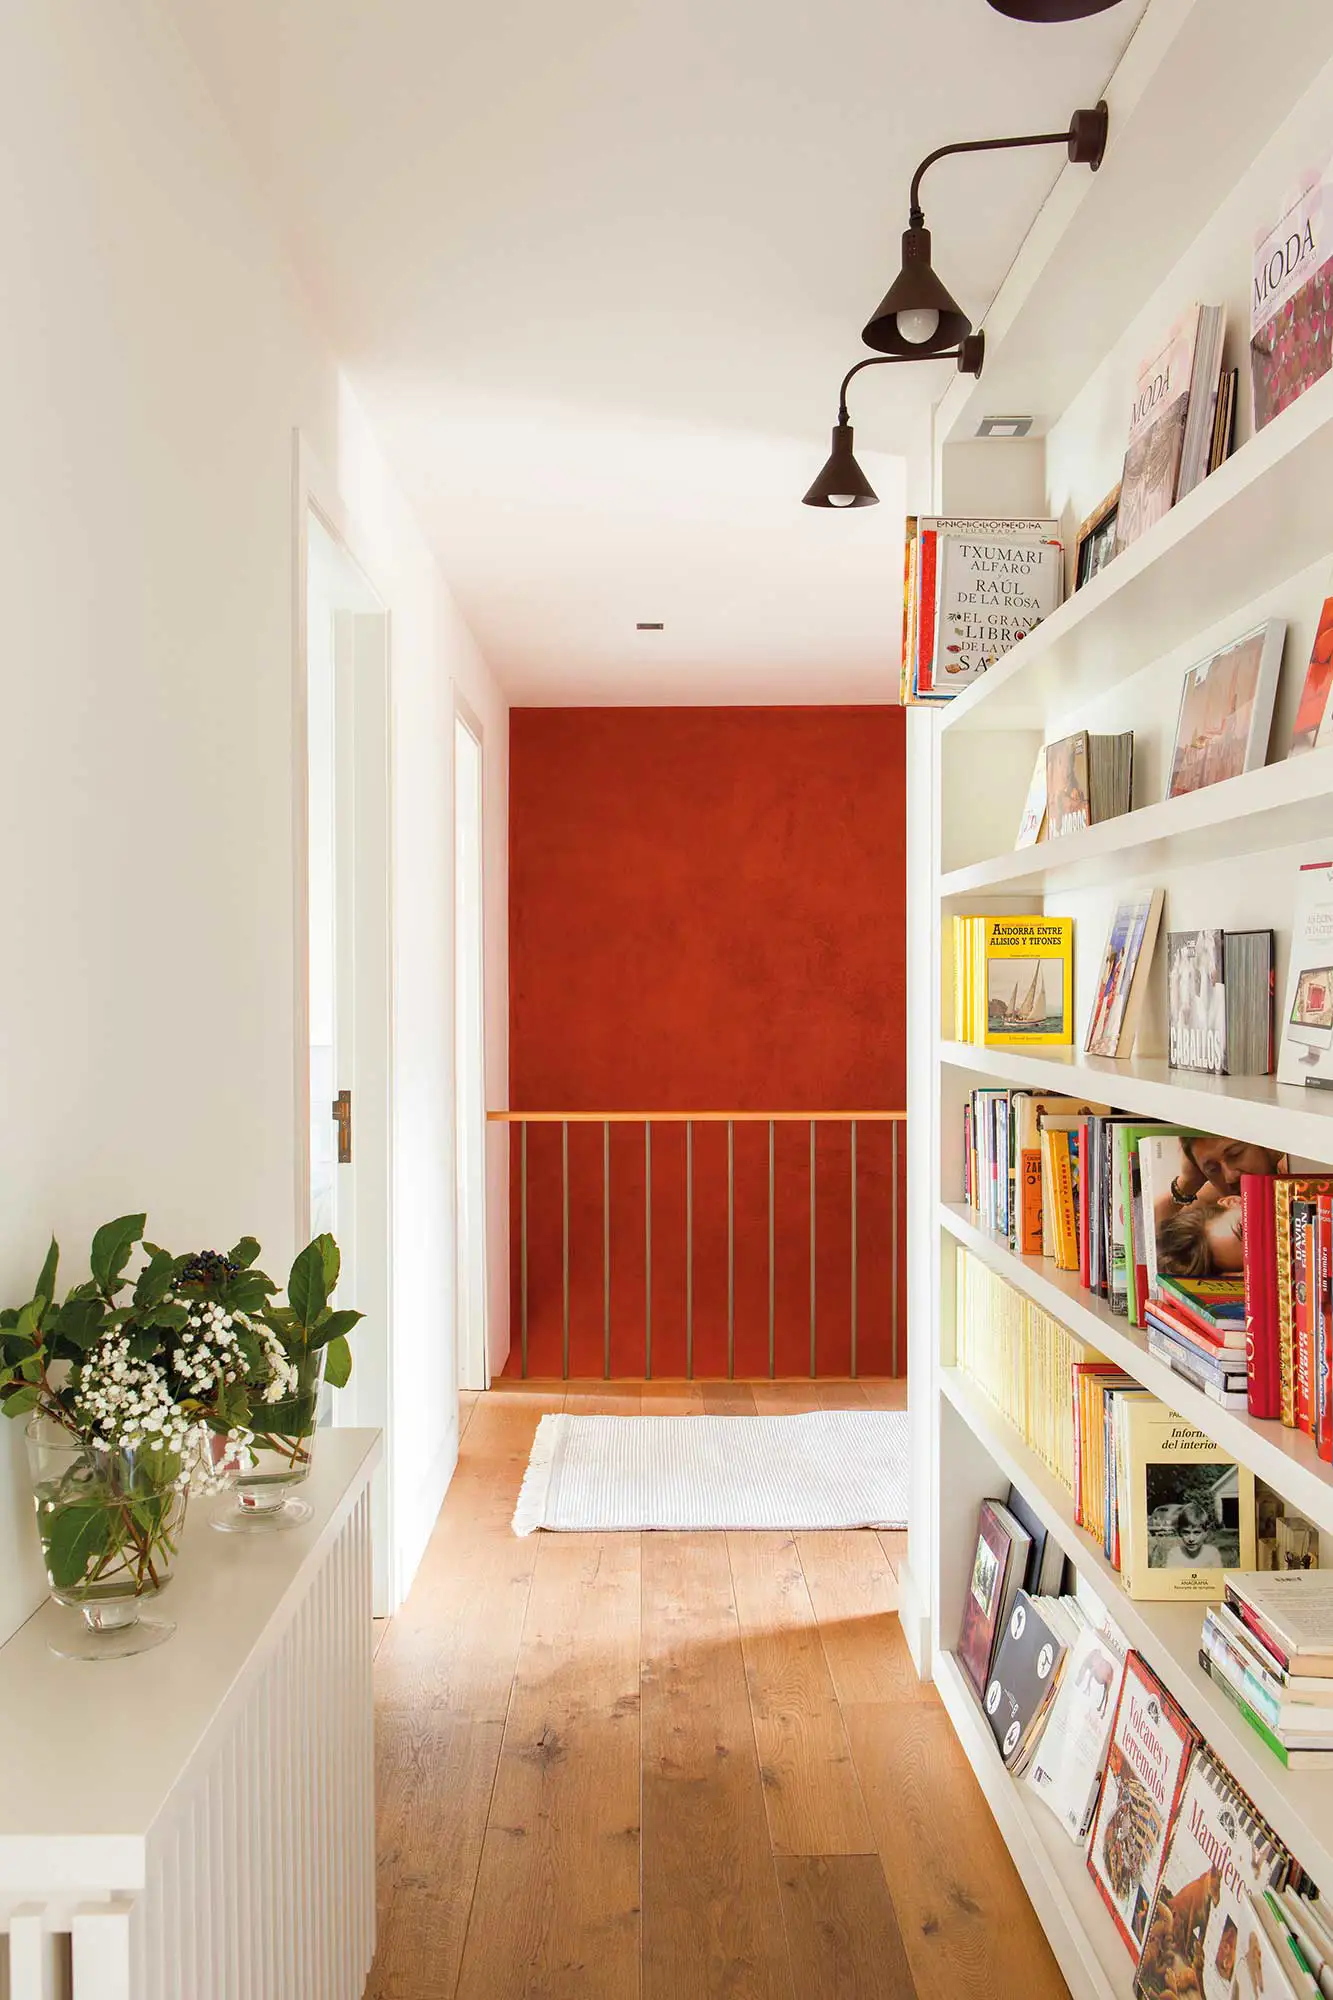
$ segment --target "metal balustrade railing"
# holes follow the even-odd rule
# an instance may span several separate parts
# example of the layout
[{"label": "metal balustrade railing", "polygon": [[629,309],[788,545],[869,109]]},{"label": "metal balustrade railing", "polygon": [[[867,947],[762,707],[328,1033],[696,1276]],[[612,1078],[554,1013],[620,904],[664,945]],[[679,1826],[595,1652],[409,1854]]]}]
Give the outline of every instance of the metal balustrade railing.
[{"label": "metal balustrade railing", "polygon": [[[848,1202],[846,1222],[850,1376],[861,1373],[862,1333],[860,1265],[863,1230],[872,1228],[879,1248],[888,1239],[888,1373],[900,1373],[900,1215],[904,1111],[769,1111],[539,1112],[491,1111],[488,1121],[518,1129],[517,1205],[520,1360],[522,1377],[530,1375],[530,1128],[559,1127],[560,1285],[561,1375],[571,1374],[571,1128],[601,1126],[601,1336],[603,1377],[612,1378],[613,1216],[612,1128],[642,1125],[643,1377],[654,1375],[654,1129],[684,1127],[684,1375],[695,1377],[696,1128],[726,1126],[726,1375],[735,1377],[737,1348],[737,1126],[767,1126],[767,1373],[776,1374],[778,1306],[777,1134],[779,1127],[808,1126],[808,1373],[814,1379],[819,1374],[819,1187],[816,1138],[821,1127],[848,1128]],[[865,1127],[887,1132],[888,1157],[878,1215],[865,1216],[859,1141]]]}]

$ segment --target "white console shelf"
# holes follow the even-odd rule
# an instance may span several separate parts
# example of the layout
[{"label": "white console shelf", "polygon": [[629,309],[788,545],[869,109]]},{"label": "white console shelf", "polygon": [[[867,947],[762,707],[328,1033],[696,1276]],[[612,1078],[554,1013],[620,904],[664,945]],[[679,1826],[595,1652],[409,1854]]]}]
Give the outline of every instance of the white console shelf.
[{"label": "white console shelf", "polygon": [[[962,1112],[973,1087],[998,1083],[1054,1091],[1288,1153],[1297,1162],[1333,1163],[1333,1095],[1253,1077],[1218,1078],[1174,1070],[1165,1061],[1165,943],[1160,939],[1135,1053],[1121,1061],[1088,1058],[1080,1050],[1112,910],[1130,888],[1165,890],[1163,929],[1272,927],[1281,1008],[1298,863],[1333,858],[1333,751],[1286,758],[1319,604],[1333,589],[1333,374],[1323,379],[1256,436],[1248,382],[1250,247],[1302,170],[1323,161],[1333,120],[1333,8],[1286,0],[1265,11],[1234,0],[1152,0],[1109,87],[1112,142],[1098,176],[1065,170],[989,315],[986,372],[950,385],[937,413],[934,512],[1060,517],[1071,585],[1074,534],[1117,478],[1136,367],[1192,301],[1222,302],[1227,314],[1226,365],[1240,368],[1237,442],[1232,458],[952,704],[909,714],[911,1420],[914,1452],[929,1448],[929,1503],[912,1518],[903,1617],[918,1663],[931,1672],[1076,2000],[1130,2000],[1134,1966],[1089,1878],[1084,1854],[1002,1764],[973,1691],[954,1657],[982,1497],[1019,1487],[1080,1573],[1326,1895],[1333,1895],[1333,1771],[1286,1771],[1197,1664],[1202,1605],[1131,1601],[1101,1547],[1075,1523],[1072,1497],[956,1361],[955,1260],[965,1250],[1213,1438],[1319,1527],[1324,1565],[1333,1566],[1333,1476],[1305,1435],[1222,1408],[1149,1353],[1144,1334],[1044,1258],[1017,1255],[962,1203]],[[1072,1048],[988,1048],[952,1040],[952,918],[1036,911],[1075,919],[1075,1040]],[[1192,661],[1270,617],[1286,622],[1286,649],[1266,767],[1184,798],[1164,798],[1182,675]],[[1134,810],[1110,822],[1017,852],[1012,847],[1038,748],[1078,729],[1135,732]],[[1033,413],[1032,436],[977,441],[977,417],[996,410]]]},{"label": "white console shelf", "polygon": [[292,1531],[244,1536],[218,1534],[208,1526],[209,1503],[191,1505],[174,1579],[161,1604],[178,1629],[162,1647],[127,1660],[84,1663],[55,1658],[47,1639],[70,1614],[48,1602],[0,1651],[0,1712],[7,1716],[0,1795],[0,1952],[8,1936],[7,2000],[294,2000],[298,1994],[360,2000],[374,1944],[374,1837],[369,1482],[381,1451],[377,1431],[322,1430],[304,1494],[314,1506],[312,1521]]}]

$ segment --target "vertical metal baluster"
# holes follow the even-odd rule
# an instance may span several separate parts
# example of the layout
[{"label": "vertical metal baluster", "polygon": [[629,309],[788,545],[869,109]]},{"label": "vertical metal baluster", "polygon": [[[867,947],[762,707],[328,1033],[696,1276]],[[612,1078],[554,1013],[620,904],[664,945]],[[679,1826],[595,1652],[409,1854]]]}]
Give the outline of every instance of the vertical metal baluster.
[{"label": "vertical metal baluster", "polygon": [[687,1119],[686,1128],[686,1348],[687,1378],[693,1380],[693,1122]]},{"label": "vertical metal baluster", "polygon": [[768,1127],[768,1332],[769,1376],[772,1380],[775,1375],[775,1123],[770,1119]]},{"label": "vertical metal baluster", "polygon": [[816,1122],[811,1118],[810,1125],[810,1375],[813,1380],[817,1374],[816,1237]]},{"label": "vertical metal baluster", "polygon": [[520,1230],[521,1250],[521,1371],[524,1379],[528,1374],[528,1175],[527,1171],[528,1127],[525,1119],[521,1124],[521,1226]]},{"label": "vertical metal baluster", "polygon": [[604,1122],[603,1141],[603,1317],[604,1379],[610,1380],[611,1368],[610,1256],[610,1121]]},{"label": "vertical metal baluster", "polygon": [[858,1373],[858,1183],[857,1179],[858,1137],[857,1121],[853,1118],[850,1129],[851,1167],[851,1270],[850,1365],[851,1377],[855,1379]]},{"label": "vertical metal baluster", "polygon": [[652,1167],[651,1122],[645,1120],[645,1379],[652,1379]]},{"label": "vertical metal baluster", "polygon": [[562,1179],[562,1379],[569,1379],[570,1345],[570,1307],[568,1121],[561,1120]]},{"label": "vertical metal baluster", "polygon": [[734,1219],[734,1121],[727,1119],[727,1229],[728,1251],[727,1328],[727,1379],[734,1379],[735,1367],[735,1311],[734,1254],[735,1242]]},{"label": "vertical metal baluster", "polygon": [[891,1270],[892,1297],[891,1304],[891,1338],[892,1372],[895,1377],[899,1374],[899,1287],[898,1280],[899,1258],[899,1200],[898,1195],[899,1173],[898,1120],[892,1121],[892,1156],[891,1195],[892,1203]]}]

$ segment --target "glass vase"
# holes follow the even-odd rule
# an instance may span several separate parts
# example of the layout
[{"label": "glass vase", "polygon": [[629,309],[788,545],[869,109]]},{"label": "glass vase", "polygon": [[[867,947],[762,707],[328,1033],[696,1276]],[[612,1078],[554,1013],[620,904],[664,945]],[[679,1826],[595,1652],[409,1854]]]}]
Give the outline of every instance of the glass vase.
[{"label": "glass vase", "polygon": [[240,1467],[229,1476],[225,1500],[212,1518],[213,1528],[226,1533],[269,1532],[297,1527],[310,1519],[314,1509],[294,1491],[310,1476],[326,1353],[322,1347],[297,1360],[297,1384],[291,1395],[276,1403],[256,1403],[251,1412],[252,1443],[241,1455]]},{"label": "glass vase", "polygon": [[49,1417],[36,1416],[27,1425],[26,1440],[44,1566],[53,1599],[81,1615],[48,1643],[59,1657],[90,1660],[125,1657],[151,1649],[172,1636],[174,1622],[145,1613],[169,1583],[186,1507],[186,1492],[177,1483],[181,1460],[157,1447],[109,1449],[82,1441]]}]

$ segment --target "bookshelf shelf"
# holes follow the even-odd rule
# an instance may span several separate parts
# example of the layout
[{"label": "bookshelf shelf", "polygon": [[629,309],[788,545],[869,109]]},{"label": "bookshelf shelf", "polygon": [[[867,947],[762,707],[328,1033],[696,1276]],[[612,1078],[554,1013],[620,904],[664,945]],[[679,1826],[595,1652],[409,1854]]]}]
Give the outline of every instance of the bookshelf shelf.
[{"label": "bookshelf shelf", "polygon": [[1287,1151],[1297,1157],[1322,1162],[1333,1160],[1333,1092],[1313,1092],[1266,1077],[1219,1077],[1171,1069],[1164,1058],[1133,1057],[1118,1059],[1089,1057],[1076,1049],[1048,1047],[1039,1054],[1012,1048],[945,1042],[939,1046],[942,1063],[977,1075],[1006,1079],[1013,1085],[1060,1091],[1167,1122],[1223,1133],[1245,1142]]},{"label": "bookshelf shelf", "polygon": [[1196,1660],[1205,1607],[1200,1603],[1154,1603],[1129,1599],[1099,1544],[1074,1522],[1072,1497],[962,1371],[947,1367],[939,1373],[939,1391],[968,1426],[1004,1477],[1020,1487],[1049,1529],[1105,1604],[1112,1618],[1181,1705],[1278,1833],[1319,1883],[1333,1881],[1333,1788],[1320,1771],[1285,1771],[1202,1670]]},{"label": "bookshelf shelf", "polygon": [[[1311,752],[1016,853],[1011,846],[1038,745],[1077,730],[1135,734],[1135,766],[1150,788],[1169,769],[1184,668],[1263,619],[1282,618],[1292,636],[1278,683],[1272,742],[1289,742],[1333,561],[1333,370],[1255,434],[1249,344],[1253,245],[1272,229],[1312,162],[1325,161],[1333,103],[1333,8],[1297,0],[1277,38],[1248,0],[1150,0],[1106,91],[1112,139],[1097,175],[1062,172],[986,316],[986,372],[950,383],[935,410],[931,514],[1060,519],[1067,538],[1108,492],[1124,459],[1127,416],[1140,366],[1196,302],[1220,304],[1227,324],[1223,366],[1238,368],[1237,444],[1232,456],[951,703],[907,709],[909,1422],[915,1466],[900,1617],[920,1671],[931,1673],[1074,1994],[1128,2000],[1135,1972],[1075,1848],[1049,1813],[1006,1773],[976,1699],[951,1652],[975,1561],[979,1501],[1019,1488],[1149,1667],[1158,1674],[1327,1898],[1333,1895],[1333,1766],[1288,1772],[1197,1664],[1204,1605],[1131,1601],[1100,1547],[1074,1523],[1072,1497],[969,1377],[955,1368],[958,1245],[1246,1465],[1319,1529],[1321,1566],[1333,1571],[1333,1476],[1307,1434],[1223,1408],[1149,1352],[1147,1337],[1044,1258],[1018,1256],[958,1201],[964,1103],[975,1084],[1022,1086],[1287,1153],[1295,1166],[1333,1164],[1333,1091],[1173,1070],[1163,1057],[1093,1058],[1077,1047],[984,1047],[952,1040],[952,919],[965,914],[1059,915],[1074,922],[1075,1021],[1080,1043],[1112,913],[1129,884],[1164,889],[1163,933],[1198,928],[1274,931],[1280,1010],[1297,898],[1297,864],[1333,850],[1333,749]],[[1165,1048],[1169,983],[1159,962],[1148,983],[1149,1047]],[[1006,411],[1032,415],[1027,437],[983,435],[980,417]]]},{"label": "bookshelf shelf", "polygon": [[1307,1434],[1223,1408],[1150,1354],[1143,1332],[1080,1286],[1077,1273],[1059,1271],[1049,1259],[1015,1254],[1001,1237],[977,1224],[966,1205],[940,1204],[939,1219],[952,1238],[1090,1346],[1134,1376],[1144,1386],[1290,1500],[1304,1514],[1326,1532],[1333,1533],[1333,1471],[1318,1459],[1312,1439]]},{"label": "bookshelf shelf", "polygon": [[1179,798],[1154,803],[1072,835],[995,856],[942,875],[938,888],[942,899],[1000,893],[1031,895],[1094,885],[1104,881],[1110,866],[1123,881],[1280,849],[1315,840],[1333,840],[1333,750],[1323,749],[1267,766]]},{"label": "bookshelf shelf", "polygon": [[1205,626],[1223,620],[1297,572],[1327,557],[1333,546],[1333,482],[1327,474],[1333,450],[1333,372],[1305,393],[1048,618],[941,712],[941,729],[1042,728],[1132,677],[1152,660],[1189,641]]},{"label": "bookshelf shelf", "polygon": [[1132,2000],[1133,1964],[1086,1869],[1084,1850],[1068,1839],[1053,1815],[1007,1772],[966,1674],[952,1653],[936,1652],[933,1671],[938,1692],[969,1757],[993,1813],[1057,1951],[1059,1959],[1081,2000]]}]

